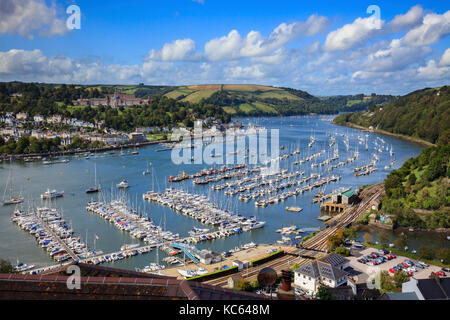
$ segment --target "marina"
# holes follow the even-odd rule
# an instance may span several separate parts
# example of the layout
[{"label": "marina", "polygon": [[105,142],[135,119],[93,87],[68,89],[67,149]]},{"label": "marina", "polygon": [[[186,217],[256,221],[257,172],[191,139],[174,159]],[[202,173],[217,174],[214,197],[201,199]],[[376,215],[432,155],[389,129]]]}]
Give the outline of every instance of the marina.
[{"label": "marina", "polygon": [[[244,125],[252,122],[267,129],[280,128],[280,143],[283,147],[279,155],[280,171],[272,175],[267,174],[264,168],[270,166],[271,156],[256,165],[244,164],[223,164],[209,165],[195,164],[167,165],[170,160],[170,152],[157,152],[159,145],[140,146],[139,154],[125,153],[121,156],[112,157],[107,151],[65,157],[71,161],[61,166],[42,165],[42,161],[14,161],[11,165],[7,160],[0,164],[0,174],[5,182],[9,180],[10,168],[14,173],[14,190],[21,190],[25,200],[17,205],[0,207],[0,231],[12,241],[0,243],[0,248],[4,258],[41,268],[54,264],[55,260],[35,242],[35,238],[10,220],[16,209],[27,213],[27,203],[34,203],[34,207],[55,207],[64,208],[64,221],[70,221],[70,228],[82,234],[77,236],[87,247],[95,249],[95,254],[84,257],[92,262],[134,270],[154,263],[165,266],[164,272],[177,264],[172,260],[164,259],[171,256],[156,247],[174,242],[194,245],[198,248],[223,252],[239,248],[243,243],[276,244],[282,240],[276,230],[294,225],[305,232],[281,235],[296,240],[324,226],[318,205],[329,199],[331,193],[340,187],[356,187],[380,181],[392,170],[398,168],[407,158],[419,153],[422,147],[406,141],[333,125],[330,117],[303,117],[242,119]],[[356,176],[354,169],[367,165],[376,160],[376,167],[389,169],[375,171],[368,175]],[[116,191],[122,196],[105,200],[105,191],[116,187],[123,180],[133,187]],[[65,192],[63,197],[40,200],[41,191],[48,189],[47,181],[52,181],[50,192]],[[194,209],[192,200],[180,201],[188,194],[206,207]],[[189,177],[175,183],[169,182],[169,177],[181,176],[180,171]],[[219,160],[229,152],[224,149],[213,158]],[[85,214],[87,203],[95,210],[95,214]],[[97,193],[86,193],[88,188],[102,187]],[[135,244],[135,248],[119,250],[125,244]],[[163,194],[172,196],[164,200],[167,204],[160,203]],[[212,208],[213,214],[204,213],[205,208]],[[253,157],[249,151],[240,156]],[[311,135],[315,140],[310,148]],[[93,168],[98,176],[94,180]],[[147,174],[143,174],[143,168],[147,168]],[[157,251],[161,257],[156,259]]]}]

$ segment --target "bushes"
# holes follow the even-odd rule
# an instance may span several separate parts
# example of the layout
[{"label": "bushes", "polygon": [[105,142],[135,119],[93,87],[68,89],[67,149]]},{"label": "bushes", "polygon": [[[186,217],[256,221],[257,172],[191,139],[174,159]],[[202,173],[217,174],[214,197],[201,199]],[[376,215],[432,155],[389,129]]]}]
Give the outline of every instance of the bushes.
[{"label": "bushes", "polygon": [[253,266],[257,266],[274,259],[282,255],[284,255],[284,251],[280,250],[270,254],[271,255],[259,259],[253,260],[250,262],[250,266],[255,267]]},{"label": "bushes", "polygon": [[229,268],[225,269],[199,276],[193,277],[186,280],[194,280],[200,282],[206,281],[225,276],[229,274],[237,273],[238,271],[238,266],[236,266]]}]

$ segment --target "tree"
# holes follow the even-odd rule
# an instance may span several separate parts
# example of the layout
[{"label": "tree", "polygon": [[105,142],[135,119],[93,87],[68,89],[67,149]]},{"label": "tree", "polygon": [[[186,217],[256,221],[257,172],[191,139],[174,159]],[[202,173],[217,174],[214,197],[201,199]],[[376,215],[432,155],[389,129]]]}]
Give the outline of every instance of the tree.
[{"label": "tree", "polygon": [[405,248],[408,244],[408,236],[407,238],[406,234],[403,234],[399,236],[394,242],[395,247],[400,248]]},{"label": "tree", "polygon": [[320,300],[332,300],[332,296],[330,292],[326,286],[321,285],[318,290],[317,295],[316,293],[316,298]]},{"label": "tree", "polygon": [[350,255],[350,250],[345,247],[341,245],[342,246],[340,246],[335,249],[335,253],[340,255],[346,257]]},{"label": "tree", "polygon": [[0,258],[0,273],[13,273],[14,269],[10,261],[6,260]]},{"label": "tree", "polygon": [[441,248],[437,250],[435,255],[437,259],[442,260],[443,263],[448,264],[450,263],[450,248]]},{"label": "tree", "polygon": [[418,254],[420,258],[431,260],[434,258],[435,254],[434,250],[431,247],[427,246],[421,246],[419,249]]},{"label": "tree", "polygon": [[365,242],[370,243],[373,241],[373,237],[367,232],[365,232],[363,236],[363,237],[365,241]]},{"label": "tree", "polygon": [[388,243],[389,239],[389,233],[386,231],[381,231],[378,236],[378,238],[379,242],[383,245],[386,245]]}]

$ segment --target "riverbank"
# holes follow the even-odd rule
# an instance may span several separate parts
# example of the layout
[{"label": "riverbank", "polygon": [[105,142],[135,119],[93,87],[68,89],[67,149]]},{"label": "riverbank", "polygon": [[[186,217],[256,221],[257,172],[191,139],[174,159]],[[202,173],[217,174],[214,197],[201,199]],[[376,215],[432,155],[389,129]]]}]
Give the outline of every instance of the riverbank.
[{"label": "riverbank", "polygon": [[91,148],[75,150],[64,150],[51,152],[37,153],[22,154],[4,155],[0,156],[0,160],[4,161],[12,159],[13,160],[22,160],[28,158],[51,157],[63,156],[68,155],[85,153],[89,152],[90,153],[102,152],[121,149],[127,149],[156,144],[163,143],[167,143],[172,141],[168,140],[155,140],[153,141],[147,141],[138,143],[119,145],[113,145],[107,146],[100,148]]},{"label": "riverbank", "polygon": [[348,122],[344,124],[342,124],[336,123],[332,122],[337,125],[350,127],[352,128],[361,130],[367,132],[372,132],[381,134],[411,142],[419,144],[426,147],[432,146],[436,146],[436,145],[427,141],[421,139],[408,136],[405,135],[392,133],[384,130],[378,129],[369,130],[369,128],[358,125]]}]

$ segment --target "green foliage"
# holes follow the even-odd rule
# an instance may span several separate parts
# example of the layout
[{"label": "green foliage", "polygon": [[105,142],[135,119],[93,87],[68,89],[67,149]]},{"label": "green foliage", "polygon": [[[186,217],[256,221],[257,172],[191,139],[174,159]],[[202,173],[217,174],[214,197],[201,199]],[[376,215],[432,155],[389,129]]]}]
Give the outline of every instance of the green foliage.
[{"label": "green foliage", "polygon": [[434,259],[435,255],[435,252],[431,247],[427,246],[421,246],[420,248],[419,246],[418,255],[419,257],[425,259],[430,260]]},{"label": "green foliage", "polygon": [[383,105],[383,108],[371,107],[372,115],[365,113],[342,114],[335,119],[335,123],[340,124],[345,124],[350,122],[358,125],[367,127],[371,126],[396,134],[401,134],[422,139],[434,143],[438,143],[442,145],[448,144],[450,133],[450,86],[444,86],[440,88],[419,90],[399,98],[393,102]]},{"label": "green foliage", "polygon": [[381,271],[380,276],[380,291],[383,292],[401,292],[402,290],[402,283],[409,281],[409,277],[405,273],[401,271],[394,274],[394,276],[390,276],[390,274],[386,271]]},{"label": "green foliage", "polygon": [[0,273],[13,273],[14,269],[10,261],[3,259],[0,258]]},{"label": "green foliage", "polygon": [[351,254],[350,253],[349,249],[345,247],[342,245],[340,246],[335,249],[335,253],[345,257],[347,257]]},{"label": "green foliage", "polygon": [[318,290],[317,294],[316,295],[316,299],[323,300],[332,300],[332,296],[330,292],[326,286],[321,285]]},{"label": "green foliage", "polygon": [[436,251],[435,256],[437,259],[442,260],[443,263],[446,264],[450,264],[450,248],[444,248],[446,247],[442,248],[441,248]]}]

